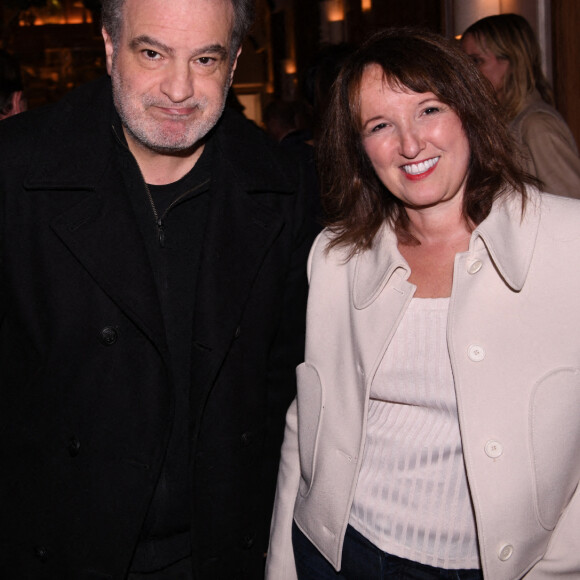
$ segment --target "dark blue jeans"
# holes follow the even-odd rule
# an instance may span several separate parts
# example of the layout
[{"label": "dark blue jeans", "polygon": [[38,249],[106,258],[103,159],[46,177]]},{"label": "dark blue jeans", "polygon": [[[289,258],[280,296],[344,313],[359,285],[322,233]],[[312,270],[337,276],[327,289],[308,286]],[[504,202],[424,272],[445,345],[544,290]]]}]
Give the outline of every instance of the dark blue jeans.
[{"label": "dark blue jeans", "polygon": [[338,573],[318,551],[294,523],[292,537],[298,580],[461,580],[483,580],[482,572],[478,569],[460,570],[450,570],[428,566],[389,554],[380,550],[349,525],[346,534],[343,548],[342,565],[342,570]]}]

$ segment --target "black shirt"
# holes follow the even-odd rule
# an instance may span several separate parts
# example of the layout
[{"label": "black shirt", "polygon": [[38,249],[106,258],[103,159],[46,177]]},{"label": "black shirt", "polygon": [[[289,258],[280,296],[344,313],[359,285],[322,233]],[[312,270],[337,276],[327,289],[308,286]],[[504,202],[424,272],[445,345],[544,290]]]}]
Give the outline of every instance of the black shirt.
[{"label": "black shirt", "polygon": [[167,185],[156,186],[143,183],[141,190],[132,187],[132,199],[149,254],[157,286],[165,324],[167,342],[170,354],[174,400],[171,433],[166,455],[131,567],[132,571],[147,572],[162,568],[190,554],[190,532],[192,507],[190,445],[191,344],[196,285],[210,194],[210,174],[211,142],[208,142],[200,158],[190,172],[178,181]]}]

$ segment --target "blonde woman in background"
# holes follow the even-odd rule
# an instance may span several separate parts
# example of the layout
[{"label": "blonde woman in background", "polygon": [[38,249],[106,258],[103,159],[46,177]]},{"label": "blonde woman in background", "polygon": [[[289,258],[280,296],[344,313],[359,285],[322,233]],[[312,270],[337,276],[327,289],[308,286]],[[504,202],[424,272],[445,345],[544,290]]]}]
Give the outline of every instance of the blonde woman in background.
[{"label": "blonde woman in background", "polygon": [[475,22],[464,32],[461,42],[462,48],[473,60],[481,72],[492,84],[509,122],[512,133],[521,146],[523,168],[543,181],[545,191],[559,195],[580,198],[580,160],[577,147],[572,134],[561,115],[555,110],[553,93],[542,69],[538,42],[530,25],[524,17],[516,14],[502,14],[487,17]]}]

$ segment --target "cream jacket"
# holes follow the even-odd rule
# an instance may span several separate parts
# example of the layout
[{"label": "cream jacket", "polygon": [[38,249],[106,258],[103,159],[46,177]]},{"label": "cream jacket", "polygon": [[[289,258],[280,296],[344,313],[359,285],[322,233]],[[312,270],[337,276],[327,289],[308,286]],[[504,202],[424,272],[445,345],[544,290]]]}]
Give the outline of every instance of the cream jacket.
[{"label": "cream jacket", "polygon": [[569,197],[580,198],[580,159],[574,138],[568,126],[556,109],[543,101],[536,90],[527,100],[524,108],[513,120],[510,124],[510,130],[521,147],[524,169],[542,181],[544,190],[550,193]]},{"label": "cream jacket", "polygon": [[[448,322],[447,339],[455,383],[461,435],[470,490],[476,518],[482,569],[487,580],[579,580],[580,572],[580,373],[580,202],[531,191],[523,220],[519,198],[509,198],[497,203],[486,220],[472,234],[469,250],[456,256]],[[288,411],[267,565],[267,580],[296,579],[291,540],[292,518],[334,567],[340,570],[342,547],[364,448],[369,390],[381,360],[416,288],[408,282],[409,267],[398,251],[394,234],[385,226],[371,250],[359,254],[347,262],[343,250],[324,252],[330,235],[323,231],[312,248],[309,264],[310,291],[308,307],[306,361],[297,368],[298,396]]]}]

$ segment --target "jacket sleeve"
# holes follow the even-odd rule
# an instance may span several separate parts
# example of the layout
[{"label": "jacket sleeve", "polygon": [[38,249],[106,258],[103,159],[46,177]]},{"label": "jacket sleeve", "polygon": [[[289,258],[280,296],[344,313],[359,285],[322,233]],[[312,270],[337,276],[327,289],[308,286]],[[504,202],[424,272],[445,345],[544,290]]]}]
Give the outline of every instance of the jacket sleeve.
[{"label": "jacket sleeve", "polygon": [[571,142],[573,138],[563,122],[551,115],[542,112],[538,112],[529,116],[522,127],[522,138],[531,162],[530,170],[542,181],[544,191],[553,194],[580,199],[580,158]]},{"label": "jacket sleeve", "polygon": [[313,241],[319,229],[314,222],[314,217],[310,209],[309,200],[313,193],[310,189],[310,185],[304,174],[304,166],[298,165],[300,181],[296,203],[294,208],[293,233],[293,249],[288,266],[281,308],[282,315],[276,338],[270,347],[268,367],[268,432],[265,455],[265,468],[262,475],[264,493],[268,495],[266,501],[268,509],[264,516],[260,540],[264,550],[268,544],[268,531],[271,520],[273,501],[284,431],[285,417],[289,407],[296,394],[296,366],[304,360],[304,347],[308,286],[306,264]]},{"label": "jacket sleeve", "polygon": [[300,474],[297,426],[297,403],[295,399],[289,409],[287,414],[285,435],[281,455],[276,495],[271,527],[270,543],[266,565],[266,580],[297,580],[292,543],[292,526],[294,506],[299,486]]},{"label": "jacket sleeve", "polygon": [[580,576],[580,486],[578,486],[566,509],[561,516],[553,532],[546,552],[543,558],[524,576],[522,580],[577,580]]}]

